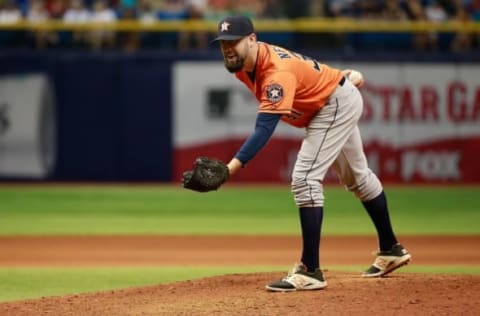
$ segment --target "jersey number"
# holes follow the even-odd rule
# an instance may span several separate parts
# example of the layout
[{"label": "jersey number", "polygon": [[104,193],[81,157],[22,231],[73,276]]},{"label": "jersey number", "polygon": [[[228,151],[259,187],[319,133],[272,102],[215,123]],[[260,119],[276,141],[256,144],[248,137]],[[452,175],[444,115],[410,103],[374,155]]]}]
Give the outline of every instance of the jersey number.
[{"label": "jersey number", "polygon": [[273,46],[274,51],[276,52],[281,59],[288,58],[290,58],[290,55],[292,55],[299,59],[303,60],[304,61],[308,61],[313,63],[313,68],[317,70],[318,71],[320,71],[320,63],[316,60],[310,57],[294,52],[292,52],[276,46]]},{"label": "jersey number", "polygon": [[303,55],[298,53],[292,52],[292,54],[296,57],[305,61],[309,61],[313,63],[313,68],[317,70],[318,71],[320,71],[320,65],[318,61],[308,56]]}]

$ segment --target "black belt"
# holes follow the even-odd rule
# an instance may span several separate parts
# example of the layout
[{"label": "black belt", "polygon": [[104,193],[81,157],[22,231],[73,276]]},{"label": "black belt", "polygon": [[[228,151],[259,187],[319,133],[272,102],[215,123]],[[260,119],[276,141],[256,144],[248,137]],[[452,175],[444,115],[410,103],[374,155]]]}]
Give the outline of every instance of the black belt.
[{"label": "black belt", "polygon": [[344,75],[339,82],[338,84],[339,86],[343,86],[345,82],[346,79]]}]

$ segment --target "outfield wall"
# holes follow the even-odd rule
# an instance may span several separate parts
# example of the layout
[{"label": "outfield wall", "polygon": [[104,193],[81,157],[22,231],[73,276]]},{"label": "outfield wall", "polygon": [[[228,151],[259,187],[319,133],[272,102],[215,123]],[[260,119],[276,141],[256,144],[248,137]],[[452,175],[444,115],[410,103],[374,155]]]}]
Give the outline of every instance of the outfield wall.
[{"label": "outfield wall", "polygon": [[[449,63],[435,63],[421,64],[409,62],[396,63],[388,62],[348,63],[332,62],[333,66],[343,69],[350,67],[360,70],[366,77],[366,85],[361,89],[364,97],[364,112],[360,126],[366,151],[371,167],[383,180],[395,182],[478,182],[480,178],[480,168],[476,162],[480,146],[480,65],[472,63],[453,64]],[[177,174],[188,167],[198,154],[213,155],[226,160],[232,156],[252,130],[257,110],[257,103],[246,89],[226,71],[221,62],[180,62],[173,67],[174,107],[174,140],[175,150],[174,169]],[[304,131],[280,124],[270,145],[237,177],[242,181],[288,181]],[[337,179],[334,175],[329,175],[333,181]]]},{"label": "outfield wall", "polygon": [[[41,74],[49,78],[54,92],[56,132],[54,141],[56,149],[55,164],[48,174],[28,173],[20,173],[16,170],[6,170],[0,157],[0,176],[11,178],[30,178],[60,180],[98,180],[117,181],[121,180],[166,181],[171,180],[171,135],[170,68],[171,58],[138,58],[113,54],[88,54],[74,53],[28,54],[8,53],[0,56],[0,76],[5,79],[21,81]],[[9,135],[26,118],[14,116],[13,108],[27,106],[27,104],[17,102],[22,94],[38,93],[32,90],[19,91],[17,98],[10,96],[8,100],[5,94],[0,94],[0,103],[3,109],[3,130],[0,136],[1,157],[12,154],[14,144],[7,142]]]},{"label": "outfield wall", "polygon": [[[232,156],[253,128],[257,105],[245,88],[224,70],[217,54],[199,55],[91,53],[58,53],[0,54],[0,178],[7,179],[139,181],[178,181],[183,170],[190,168],[194,158],[199,155],[210,155],[227,160]],[[366,151],[372,167],[384,181],[430,183],[461,183],[480,182],[480,164],[476,163],[476,156],[480,149],[480,64],[478,60],[437,60],[433,62],[414,62],[403,59],[391,60],[391,54],[389,60],[376,56],[375,61],[331,56],[328,62],[341,68],[357,68],[365,74],[367,82],[364,88],[365,110],[361,125]],[[303,131],[281,124],[267,148],[233,181],[252,181],[287,182]],[[48,84],[32,88],[24,83],[40,77]],[[48,107],[41,95],[52,95]],[[49,111],[33,110],[47,107]],[[335,181],[334,176],[329,174],[329,180]],[[309,55],[319,59],[316,53]]]}]

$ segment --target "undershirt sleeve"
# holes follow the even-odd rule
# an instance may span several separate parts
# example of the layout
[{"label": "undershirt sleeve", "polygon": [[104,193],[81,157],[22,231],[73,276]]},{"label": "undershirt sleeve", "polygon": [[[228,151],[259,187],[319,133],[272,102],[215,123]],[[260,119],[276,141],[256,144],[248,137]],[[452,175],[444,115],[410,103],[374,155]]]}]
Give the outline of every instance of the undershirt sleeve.
[{"label": "undershirt sleeve", "polygon": [[263,113],[258,113],[257,117],[254,131],[244,143],[240,149],[235,156],[241,162],[243,166],[247,163],[263,148],[270,138],[274,131],[281,117],[281,114]]}]

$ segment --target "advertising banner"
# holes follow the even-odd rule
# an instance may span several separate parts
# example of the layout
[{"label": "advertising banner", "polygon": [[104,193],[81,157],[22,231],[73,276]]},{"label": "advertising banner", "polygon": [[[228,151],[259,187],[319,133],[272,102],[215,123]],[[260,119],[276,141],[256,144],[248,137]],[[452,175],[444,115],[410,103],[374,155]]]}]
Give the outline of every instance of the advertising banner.
[{"label": "advertising banner", "polygon": [[[361,89],[364,99],[364,111],[360,126],[366,152],[371,167],[383,181],[406,183],[465,183],[480,182],[480,164],[476,162],[480,147],[480,64],[412,63],[362,63],[345,65],[332,64],[340,69],[353,68],[362,71],[367,82]],[[202,155],[212,156],[228,161],[236,152],[254,128],[257,103],[246,87],[225,70],[222,62],[181,62],[173,66],[174,175],[190,168],[195,157]],[[235,177],[237,181],[290,182],[290,173],[302,140],[303,130],[280,123],[270,142],[244,170]],[[327,181],[337,181],[335,175],[329,173]]]},{"label": "advertising banner", "polygon": [[48,177],[53,168],[55,161],[56,142],[55,123],[55,106],[51,84],[46,76],[41,74],[0,76],[0,178],[25,178],[42,179]]}]

